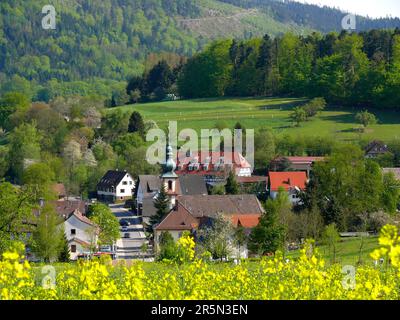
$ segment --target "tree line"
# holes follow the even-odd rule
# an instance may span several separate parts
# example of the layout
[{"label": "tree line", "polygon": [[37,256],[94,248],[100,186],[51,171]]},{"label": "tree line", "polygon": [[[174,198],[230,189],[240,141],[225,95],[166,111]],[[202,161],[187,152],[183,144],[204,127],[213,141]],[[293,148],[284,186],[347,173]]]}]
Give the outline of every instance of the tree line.
[{"label": "tree line", "polygon": [[[231,96],[271,96],[282,95],[313,98],[322,97],[330,104],[359,107],[396,108],[400,105],[400,39],[400,29],[394,30],[373,30],[368,32],[354,33],[345,32],[322,35],[317,33],[304,37],[289,33],[274,39],[267,35],[263,37],[240,41],[236,40],[222,40],[212,43],[203,51],[192,57],[175,72],[176,86],[179,96],[186,98],[197,98]],[[169,67],[164,63],[160,70],[160,64],[156,67],[158,71],[151,74],[159,79],[151,82],[158,85],[157,91],[168,92],[172,87]],[[135,92],[139,96],[141,82],[133,78],[127,88],[127,93],[131,95]],[[148,82],[149,73],[142,78]]]}]

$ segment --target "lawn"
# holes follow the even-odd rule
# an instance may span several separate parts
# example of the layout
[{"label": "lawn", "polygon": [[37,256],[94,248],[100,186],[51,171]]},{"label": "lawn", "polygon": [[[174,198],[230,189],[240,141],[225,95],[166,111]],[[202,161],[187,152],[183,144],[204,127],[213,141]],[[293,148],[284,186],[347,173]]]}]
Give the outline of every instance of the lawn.
[{"label": "lawn", "polygon": [[[361,256],[361,261],[363,264],[372,265],[374,261],[370,256],[371,252],[380,247],[378,241],[378,237],[373,236],[369,237],[363,237],[363,244],[361,252],[360,251],[361,244],[362,238],[345,238],[340,241],[337,246],[337,250],[336,261],[337,262],[343,265],[348,265],[357,266]],[[318,247],[318,251],[327,263],[331,263],[333,261],[333,257],[332,250],[328,247],[324,245]],[[287,254],[288,258],[296,259],[299,255],[299,251],[294,251]]]},{"label": "lawn", "polygon": [[355,122],[356,109],[347,108],[329,108],[314,119],[304,123],[299,127],[295,127],[289,117],[292,109],[296,106],[303,104],[306,100],[293,98],[228,98],[224,99],[201,99],[139,104],[115,108],[108,111],[121,110],[128,113],[139,111],[146,120],[154,120],[161,128],[166,129],[169,121],[177,121],[179,130],[186,128],[192,128],[198,132],[202,129],[212,129],[217,121],[222,121],[231,129],[238,121],[248,129],[257,129],[261,127],[268,127],[273,129],[275,133],[279,135],[332,136],[336,139],[348,141],[357,140],[361,138],[389,140],[400,137],[400,114],[393,111],[372,111],[379,120],[378,124],[369,127],[365,133],[360,134],[357,129],[361,126]]}]

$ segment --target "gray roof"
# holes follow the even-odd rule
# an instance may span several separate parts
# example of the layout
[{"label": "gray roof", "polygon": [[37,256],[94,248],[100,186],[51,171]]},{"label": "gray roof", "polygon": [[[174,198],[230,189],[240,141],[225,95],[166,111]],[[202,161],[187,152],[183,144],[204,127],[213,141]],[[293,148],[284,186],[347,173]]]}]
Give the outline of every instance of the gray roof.
[{"label": "gray roof", "polygon": [[155,175],[139,175],[139,182],[138,186],[141,185],[143,193],[145,197],[148,196],[153,195],[154,193],[159,191],[161,187],[161,180],[159,176]]},{"label": "gray roof", "polygon": [[179,175],[180,190],[182,195],[206,195],[208,194],[204,177],[199,175],[181,175],[180,177]]},{"label": "gray roof", "polygon": [[142,216],[145,217],[151,217],[155,215],[157,210],[154,206],[154,200],[151,196],[151,198],[145,198],[143,199],[142,210]]},{"label": "gray roof", "polygon": [[218,213],[222,213],[228,215],[247,214],[245,215],[258,214],[262,214],[264,211],[260,203],[255,195],[197,195],[192,196],[179,196],[177,201],[187,208],[194,217],[212,217]]}]

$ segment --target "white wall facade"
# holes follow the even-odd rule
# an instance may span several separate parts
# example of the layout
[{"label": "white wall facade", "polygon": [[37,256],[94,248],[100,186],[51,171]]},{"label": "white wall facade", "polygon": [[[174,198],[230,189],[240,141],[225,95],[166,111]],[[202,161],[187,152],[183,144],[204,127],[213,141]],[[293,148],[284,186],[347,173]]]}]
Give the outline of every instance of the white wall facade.
[{"label": "white wall facade", "polygon": [[123,200],[129,198],[133,196],[135,186],[135,182],[132,177],[128,172],[125,176],[115,188],[113,187],[107,190],[97,190],[97,192],[98,196],[103,197],[111,198],[115,200]]},{"label": "white wall facade", "polygon": [[[88,251],[88,248],[85,248],[81,245],[73,241],[75,239],[86,242],[87,243],[92,244],[97,242],[97,238],[94,233],[94,227],[78,219],[75,215],[71,215],[69,219],[64,222],[64,229],[70,248],[70,256],[72,260],[76,260],[79,254],[83,253]],[[71,245],[76,245],[76,252],[72,252]]]},{"label": "white wall facade", "polygon": [[[294,205],[298,204],[301,200],[297,195],[297,193],[293,191],[288,191],[288,197],[290,202]],[[276,191],[272,191],[270,192],[270,196],[272,199],[276,199],[277,195],[278,197],[278,192]]]}]

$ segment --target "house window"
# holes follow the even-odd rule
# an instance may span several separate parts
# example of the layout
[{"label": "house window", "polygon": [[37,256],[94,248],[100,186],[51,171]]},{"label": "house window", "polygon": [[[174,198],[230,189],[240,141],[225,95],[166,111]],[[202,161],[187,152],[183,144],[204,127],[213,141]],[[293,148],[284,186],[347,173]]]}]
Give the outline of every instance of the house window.
[{"label": "house window", "polygon": [[122,181],[124,182],[121,184],[126,185],[129,183],[127,181]]},{"label": "house window", "polygon": [[172,190],[173,185],[172,181],[168,181],[168,190]]},{"label": "house window", "polygon": [[76,245],[71,245],[71,253],[76,253]]},{"label": "house window", "polygon": [[121,188],[120,193],[124,194],[125,193],[125,189],[122,189]]},{"label": "house window", "polygon": [[76,229],[71,229],[71,235],[76,235]]},{"label": "house window", "polygon": [[129,185],[132,185],[132,181],[129,181]]}]

